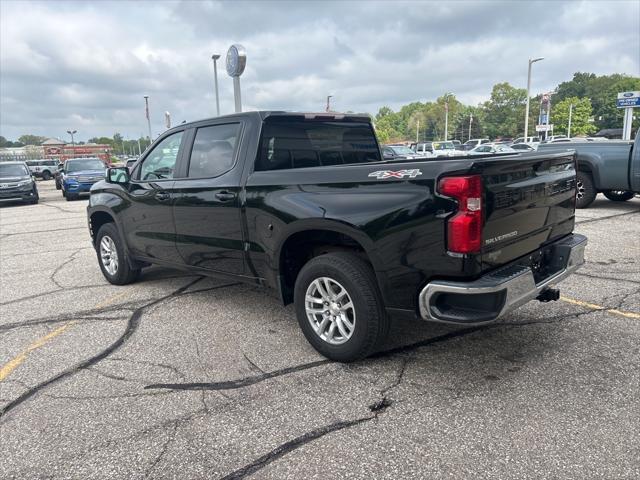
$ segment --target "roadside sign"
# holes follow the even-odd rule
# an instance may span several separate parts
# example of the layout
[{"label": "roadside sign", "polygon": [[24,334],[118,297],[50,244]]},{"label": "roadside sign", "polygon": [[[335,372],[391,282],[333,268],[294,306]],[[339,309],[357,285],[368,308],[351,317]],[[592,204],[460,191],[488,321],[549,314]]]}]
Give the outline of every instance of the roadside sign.
[{"label": "roadside sign", "polygon": [[627,92],[623,92],[619,93],[618,92],[616,105],[618,109],[619,108],[640,107],[640,91],[631,91]]},{"label": "roadside sign", "polygon": [[544,132],[553,131],[553,124],[548,124],[550,125],[544,124],[539,124],[541,125],[536,125],[536,131],[539,132]]},{"label": "roadside sign", "polygon": [[616,103],[617,108],[639,107],[640,107],[640,97],[633,97],[629,98],[624,98],[622,99],[618,98],[617,101],[617,105]]}]

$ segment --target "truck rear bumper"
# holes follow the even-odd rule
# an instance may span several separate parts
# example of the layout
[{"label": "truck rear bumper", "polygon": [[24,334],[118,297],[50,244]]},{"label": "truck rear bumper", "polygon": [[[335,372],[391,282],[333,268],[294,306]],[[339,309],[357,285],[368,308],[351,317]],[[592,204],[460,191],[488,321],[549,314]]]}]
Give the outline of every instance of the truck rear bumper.
[{"label": "truck rear bumper", "polygon": [[524,256],[509,264],[495,270],[472,282],[432,281],[423,288],[419,296],[419,307],[421,317],[426,320],[469,325],[487,323],[497,319],[540,295],[545,290],[564,279],[584,264],[584,250],[587,244],[587,237],[573,233],[545,247],[534,254]]}]

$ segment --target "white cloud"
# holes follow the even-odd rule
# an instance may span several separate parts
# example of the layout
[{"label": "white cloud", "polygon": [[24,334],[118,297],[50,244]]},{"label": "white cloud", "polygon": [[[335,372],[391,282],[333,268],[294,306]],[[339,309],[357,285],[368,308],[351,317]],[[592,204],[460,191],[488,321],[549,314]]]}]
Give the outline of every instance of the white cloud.
[{"label": "white cloud", "polygon": [[322,110],[327,95],[334,95],[333,104],[336,109],[375,113],[382,104],[395,108],[414,100],[432,100],[446,92],[454,92],[462,101],[475,104],[487,98],[494,83],[508,81],[517,86],[525,86],[527,57],[542,55],[546,59],[535,66],[533,92],[548,91],[577,72],[640,74],[640,4],[634,1],[616,3],[613,9],[609,2],[468,2],[442,3],[414,2],[293,2],[271,1],[235,2],[54,2],[32,3],[3,1],[0,6],[0,130],[5,137],[14,138],[22,134],[61,135],[69,128],[78,128],[80,139],[120,132],[133,138],[146,131],[143,95],[150,95],[154,134],[162,130],[164,110],[171,111],[173,123],[211,116],[215,110],[211,52],[223,54],[218,67],[222,112],[233,111],[232,81],[224,71],[224,53],[231,43],[242,43],[248,50],[248,67],[242,78],[243,102],[246,108],[309,110]]}]

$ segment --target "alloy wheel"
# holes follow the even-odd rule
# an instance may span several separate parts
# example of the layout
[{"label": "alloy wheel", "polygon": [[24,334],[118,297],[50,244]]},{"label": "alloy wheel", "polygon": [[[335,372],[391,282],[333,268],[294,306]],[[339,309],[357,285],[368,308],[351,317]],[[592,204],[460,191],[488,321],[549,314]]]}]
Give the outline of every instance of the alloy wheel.
[{"label": "alloy wheel", "polygon": [[347,290],[337,281],[329,277],[320,277],[311,282],[306,292],[305,299],[305,308],[308,319],[316,335],[329,344],[338,345],[345,343],[351,338],[355,330],[356,314],[354,304]]},{"label": "alloy wheel", "polygon": [[100,244],[100,255],[101,261],[106,271],[112,276],[116,274],[118,270],[118,256],[116,247],[115,243],[112,238],[107,235],[102,237]]}]

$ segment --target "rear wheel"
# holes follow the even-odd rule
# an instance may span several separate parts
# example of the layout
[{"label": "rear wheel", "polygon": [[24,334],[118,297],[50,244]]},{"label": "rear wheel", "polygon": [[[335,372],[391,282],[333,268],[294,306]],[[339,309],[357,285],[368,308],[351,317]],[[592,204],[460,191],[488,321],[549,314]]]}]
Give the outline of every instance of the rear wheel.
[{"label": "rear wheel", "polygon": [[297,319],[306,338],[316,350],[329,359],[344,362],[359,360],[371,354],[386,337],[389,329],[389,320],[384,310],[374,273],[370,266],[354,254],[343,252],[336,252],[315,257],[304,265],[296,280],[294,296]]},{"label": "rear wheel", "polygon": [[577,174],[576,208],[582,209],[583,208],[587,208],[595,200],[597,193],[591,176],[589,173],[582,171],[578,171]]},{"label": "rear wheel", "polygon": [[610,190],[603,192],[604,196],[610,200],[620,202],[627,201],[633,198],[635,194],[629,191],[620,191]]},{"label": "rear wheel", "polygon": [[140,273],[140,269],[132,268],[128,260],[123,243],[115,224],[111,223],[106,223],[100,228],[96,237],[96,248],[99,265],[104,276],[110,283],[118,285],[123,285],[131,283],[135,281]]},{"label": "rear wheel", "polygon": [[42,179],[45,180],[50,180],[51,178],[51,174],[50,172],[45,170],[42,174]]}]

